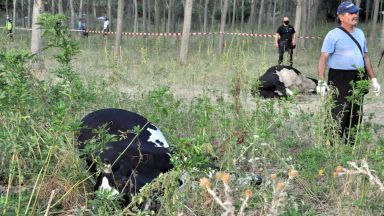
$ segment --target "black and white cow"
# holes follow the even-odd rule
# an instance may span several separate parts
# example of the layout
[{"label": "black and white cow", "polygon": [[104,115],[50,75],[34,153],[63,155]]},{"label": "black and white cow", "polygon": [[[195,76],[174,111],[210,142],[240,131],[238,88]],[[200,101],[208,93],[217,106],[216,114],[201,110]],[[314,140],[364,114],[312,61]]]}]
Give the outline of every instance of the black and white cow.
[{"label": "black and white cow", "polygon": [[[97,137],[94,129],[105,128],[109,134],[118,136],[117,140],[106,143],[105,148],[101,149],[98,155],[100,160],[104,165],[104,171],[98,176],[94,190],[103,189],[111,189],[113,194],[124,193],[124,204],[129,203],[131,196],[136,193],[146,184],[150,182],[154,179],[161,173],[169,171],[171,169],[169,145],[160,129],[158,128],[141,115],[121,109],[109,108],[111,109],[103,109],[95,111],[85,116],[82,120],[82,126],[79,134],[77,138],[80,150],[86,147],[87,141]],[[91,172],[96,172],[96,167],[93,162],[91,155],[86,155],[87,162],[90,167]]]},{"label": "black and white cow", "polygon": [[[272,98],[287,97],[287,95],[293,95],[293,91],[301,93],[316,93],[317,80],[303,76],[301,72],[295,68],[289,66],[281,65],[277,65],[269,68],[259,79],[259,83],[258,92],[261,97],[268,98]],[[257,90],[253,89],[251,92],[253,96],[257,94]]]}]

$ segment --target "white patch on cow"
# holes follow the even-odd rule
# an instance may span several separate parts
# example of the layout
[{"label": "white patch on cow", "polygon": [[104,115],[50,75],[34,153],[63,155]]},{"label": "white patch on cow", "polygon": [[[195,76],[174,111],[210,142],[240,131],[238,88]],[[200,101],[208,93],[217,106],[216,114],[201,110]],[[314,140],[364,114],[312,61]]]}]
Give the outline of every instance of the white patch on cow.
[{"label": "white patch on cow", "polygon": [[[147,130],[149,131],[150,135],[148,140],[146,141],[154,143],[156,147],[161,147],[168,148],[169,146],[169,145],[166,140],[163,134],[158,128],[154,126],[157,129],[155,130],[148,127]],[[162,145],[158,142],[160,142],[164,145]]]},{"label": "white patch on cow", "polygon": [[277,71],[276,75],[277,74],[279,78],[280,83],[281,82],[285,84],[283,85],[288,88],[291,87],[297,87],[301,85],[302,83],[302,79],[297,74],[294,70],[290,70],[286,68],[281,69],[283,70]]},{"label": "white patch on cow", "polygon": [[103,177],[102,179],[102,183],[99,187],[99,190],[102,191],[110,192],[112,196],[118,195],[119,193],[116,189],[110,186],[109,182],[107,177]]}]

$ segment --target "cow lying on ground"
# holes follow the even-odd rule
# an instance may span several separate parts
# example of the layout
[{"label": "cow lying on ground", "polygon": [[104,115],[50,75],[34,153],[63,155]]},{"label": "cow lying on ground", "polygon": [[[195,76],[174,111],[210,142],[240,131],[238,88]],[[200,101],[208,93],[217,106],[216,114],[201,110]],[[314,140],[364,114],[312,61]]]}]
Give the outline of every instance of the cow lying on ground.
[{"label": "cow lying on ground", "polygon": [[104,167],[104,171],[99,174],[96,183],[95,190],[104,189],[109,189],[114,194],[123,193],[124,204],[128,204],[132,195],[136,194],[146,184],[150,182],[154,179],[161,173],[169,171],[172,166],[170,162],[169,146],[162,132],[155,126],[142,116],[135,113],[120,109],[112,109],[104,109],[95,111],[85,116],[82,120],[82,126],[78,137],[77,137],[79,149],[84,150],[89,145],[88,141],[96,138],[96,143],[101,141],[95,130],[99,128],[105,128],[108,134],[116,136],[116,140],[108,142],[101,149],[96,151],[94,156],[88,152],[85,156],[91,172],[96,173],[96,166],[93,159],[99,159]]},{"label": "cow lying on ground", "polygon": [[[316,93],[317,80],[303,76],[301,72],[291,66],[277,65],[269,68],[259,79],[258,93],[261,97],[268,98],[274,98],[287,97],[287,95],[292,95],[296,92],[303,93]],[[257,90],[253,89],[252,88],[251,92],[253,96],[257,94]]]}]

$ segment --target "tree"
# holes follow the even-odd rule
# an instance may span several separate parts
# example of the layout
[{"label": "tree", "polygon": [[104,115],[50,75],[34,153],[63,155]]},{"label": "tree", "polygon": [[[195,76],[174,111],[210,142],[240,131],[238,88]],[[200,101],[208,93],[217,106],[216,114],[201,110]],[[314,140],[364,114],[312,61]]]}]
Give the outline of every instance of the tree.
[{"label": "tree", "polygon": [[[296,0],[296,10],[295,23],[294,28],[295,26],[296,35],[300,35],[301,34],[300,30],[301,24],[302,4],[302,0]],[[296,50],[297,52],[297,47]],[[297,45],[297,42],[296,43]]]},{"label": "tree", "polygon": [[118,0],[118,8],[116,32],[115,45],[114,50],[116,55],[118,55],[120,50],[121,42],[122,33],[123,25],[124,5],[125,0]]},{"label": "tree", "polygon": [[155,32],[160,32],[160,15],[159,0],[155,0],[154,3],[155,19]]},{"label": "tree", "polygon": [[13,0],[13,23],[14,27],[16,23],[16,10],[17,0]]},{"label": "tree", "polygon": [[186,2],[184,8],[184,15],[183,32],[181,41],[180,52],[180,60],[184,63],[188,62],[187,61],[188,50],[189,42],[189,38],[191,25],[192,11],[193,4],[193,0],[186,0]]},{"label": "tree", "polygon": [[138,7],[137,0],[133,0],[134,14],[134,32],[138,32]]},{"label": "tree", "polygon": [[147,0],[142,0],[142,7],[143,13],[142,18],[143,22],[142,20],[143,30],[141,31],[146,32],[147,32],[146,18],[147,12],[147,8],[146,4]]},{"label": "tree", "polygon": [[63,8],[63,4],[62,0],[58,0],[58,13],[63,14],[64,14]]},{"label": "tree", "polygon": [[209,0],[205,0],[204,9],[204,15],[203,30],[205,32],[207,32],[208,14],[208,6]]},{"label": "tree", "polygon": [[74,28],[75,26],[75,12],[73,2],[73,0],[69,0],[70,4],[70,28]]},{"label": "tree", "polygon": [[264,0],[261,0],[260,7],[258,22],[258,25],[257,30],[259,34],[261,30],[262,18],[264,14]]},{"label": "tree", "polygon": [[172,16],[173,0],[169,0],[168,7],[167,22],[166,31],[169,32],[171,31],[171,23],[172,23],[171,21],[173,16]]},{"label": "tree", "polygon": [[31,52],[34,54],[39,54],[41,50],[42,46],[42,43],[41,30],[39,27],[38,22],[38,18],[43,11],[44,10],[44,6],[42,0],[34,0],[33,6],[32,23],[32,27],[31,46]]},{"label": "tree", "polygon": [[380,4],[380,0],[374,0],[373,17],[371,23],[371,31],[369,37],[369,41],[372,42],[373,42],[374,38],[375,38],[377,22],[378,18],[379,8]]},{"label": "tree", "polygon": [[219,35],[219,43],[218,52],[221,53],[223,52],[224,46],[224,35],[226,20],[227,11],[228,7],[228,0],[224,0],[224,4],[222,5],[221,16],[220,32]]}]

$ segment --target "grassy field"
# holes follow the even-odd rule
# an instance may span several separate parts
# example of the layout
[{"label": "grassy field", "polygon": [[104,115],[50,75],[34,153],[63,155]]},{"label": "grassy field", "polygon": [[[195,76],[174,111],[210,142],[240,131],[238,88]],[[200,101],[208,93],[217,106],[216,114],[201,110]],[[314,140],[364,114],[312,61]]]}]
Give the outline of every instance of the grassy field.
[{"label": "grassy field", "polygon": [[[258,76],[277,63],[277,53],[272,39],[226,36],[226,50],[220,55],[216,53],[217,36],[197,36],[191,38],[188,64],[182,64],[178,61],[180,38],[148,37],[124,38],[120,56],[113,55],[113,38],[94,35],[84,39],[72,34],[72,38],[80,44],[80,51],[68,65],[57,62],[55,55],[61,52],[59,48],[44,50],[43,59],[48,77],[41,82],[33,78],[33,64],[20,49],[29,47],[29,36],[17,31],[13,42],[0,38],[1,51],[0,78],[0,215],[41,215],[45,214],[66,215],[145,215],[150,213],[136,209],[134,205],[145,198],[150,198],[160,188],[164,191],[158,198],[163,205],[158,215],[220,215],[225,212],[233,212],[238,215],[384,215],[384,130],[382,110],[383,96],[375,97],[371,93],[366,96],[364,121],[355,146],[344,145],[340,140],[332,138],[336,126],[329,118],[330,99],[313,95],[300,95],[284,100],[267,100],[250,96],[250,90]],[[90,175],[75,146],[75,136],[81,117],[94,110],[107,107],[123,108],[142,114],[161,128],[172,147],[174,169],[146,187],[129,208],[120,207],[111,197],[91,191],[95,177]],[[322,40],[308,40],[306,47],[295,53],[294,66],[308,76],[317,78],[316,68]],[[380,83],[384,83],[383,76],[377,66],[380,51],[372,42],[369,46],[372,61]],[[177,180],[186,169],[190,173],[183,188],[179,188]],[[310,34],[323,37],[329,27],[325,27],[320,32]],[[254,184],[257,174],[263,177],[262,185]],[[212,167],[220,167],[213,175],[209,174]]]}]

